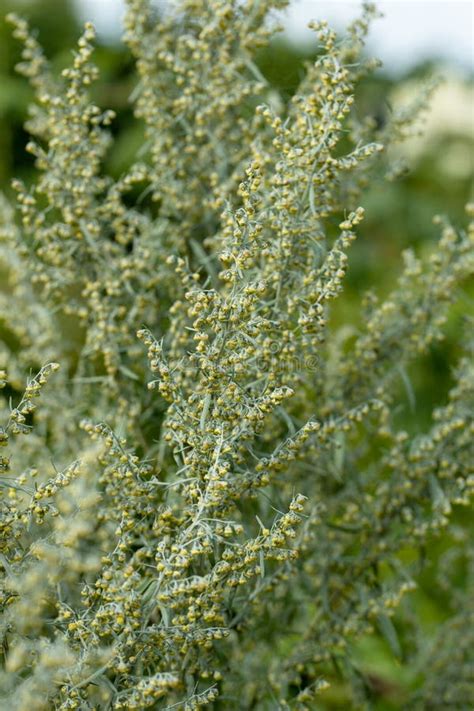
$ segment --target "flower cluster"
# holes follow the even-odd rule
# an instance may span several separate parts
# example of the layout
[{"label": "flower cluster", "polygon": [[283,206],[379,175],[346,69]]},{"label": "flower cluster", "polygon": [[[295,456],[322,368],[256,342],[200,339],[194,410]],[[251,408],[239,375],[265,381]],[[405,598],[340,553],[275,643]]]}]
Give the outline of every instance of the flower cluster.
[{"label": "flower cluster", "polygon": [[[460,231],[439,217],[440,241],[427,256],[407,252],[400,282],[384,301],[367,294],[361,327],[339,327],[331,324],[331,307],[343,290],[351,246],[364,216],[364,191],[369,181],[393,172],[384,148],[410,134],[426,104],[424,93],[413,107],[398,110],[383,131],[354,110],[356,87],[377,64],[363,56],[364,41],[375,10],[369,4],[341,38],[323,22],[313,24],[320,52],[291,101],[275,102],[253,61],[254,51],[273,36],[267,18],[287,0],[179,0],[159,16],[149,0],[127,0],[125,39],[135,59],[138,77],[134,98],[137,116],[146,124],[146,145],[126,174],[116,181],[102,173],[113,115],[90,102],[89,87],[98,73],[92,61],[94,29],[87,24],[70,66],[56,77],[23,19],[10,18],[24,47],[20,71],[32,81],[36,97],[28,127],[38,177],[30,188],[16,181],[18,224],[7,201],[0,203],[0,269],[9,275],[0,291],[0,415],[1,566],[0,627],[3,656],[0,677],[1,704],[14,709],[313,709],[338,669],[355,704],[363,703],[364,690],[354,662],[352,642],[364,635],[380,633],[397,657],[402,652],[393,618],[415,587],[424,547],[443,530],[453,543],[439,566],[440,585],[452,586],[451,560],[467,553],[466,535],[452,525],[453,511],[471,505],[473,485],[473,369],[468,354],[460,359],[447,403],[434,411],[432,428],[417,437],[396,427],[400,379],[408,381],[407,368],[442,335],[449,307],[474,267],[474,223]],[[421,695],[429,708],[467,708],[474,699],[467,646],[458,649],[463,678],[458,679],[450,653],[434,659],[441,673],[435,683],[428,676]],[[445,633],[453,646],[472,613],[467,591]],[[432,650],[421,649],[420,676],[432,662]]]}]

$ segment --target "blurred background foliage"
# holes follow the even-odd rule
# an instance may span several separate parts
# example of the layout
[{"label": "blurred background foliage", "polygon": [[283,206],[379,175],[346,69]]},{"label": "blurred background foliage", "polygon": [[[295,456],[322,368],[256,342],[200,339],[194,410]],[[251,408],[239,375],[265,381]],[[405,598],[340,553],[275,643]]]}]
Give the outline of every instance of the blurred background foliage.
[{"label": "blurred background foliage", "polygon": [[[370,186],[365,197],[366,218],[360,230],[360,238],[352,252],[346,288],[331,316],[335,325],[359,320],[361,294],[369,288],[383,296],[393,286],[400,268],[402,250],[410,246],[419,252],[431,248],[438,235],[431,218],[437,213],[447,214],[456,226],[464,224],[464,206],[472,197],[474,142],[474,90],[472,78],[454,69],[426,62],[411,68],[404,76],[394,76],[382,68],[363,83],[357,98],[361,111],[371,115],[382,125],[393,105],[414,95],[423,78],[435,75],[444,77],[435,95],[421,135],[407,142],[393,158],[406,164],[401,176],[391,182],[379,181]],[[80,27],[74,4],[68,0],[0,0],[0,191],[11,196],[10,181],[14,175],[29,183],[34,177],[34,159],[24,150],[29,137],[23,128],[32,94],[25,80],[17,75],[14,68],[19,59],[20,46],[11,38],[11,29],[3,19],[11,9],[28,18],[54,67],[59,69],[69,61]],[[432,408],[443,401],[451,382],[451,367],[459,355],[457,343],[460,330],[466,328],[466,314],[473,309],[474,287],[467,283],[448,321],[446,341],[432,347],[431,352],[400,377],[400,407],[397,414],[399,427],[416,433],[423,432],[430,422]],[[101,78],[93,88],[94,101],[104,108],[115,109],[117,116],[112,128],[115,141],[103,168],[116,178],[129,166],[143,142],[142,126],[134,120],[129,98],[135,83],[133,63],[124,46],[117,42],[98,43],[95,58]],[[403,708],[403,699],[417,686],[417,668],[410,663],[410,651],[418,646],[412,629],[398,626],[396,617],[394,630],[356,642],[357,656],[364,677],[370,679],[374,710]],[[435,583],[432,572],[436,561],[449,546],[449,540],[436,540],[427,550],[417,590],[404,605],[411,605],[428,641],[432,639],[440,622],[453,613],[446,595]],[[254,58],[261,72],[285,102],[294,93],[304,72],[304,64],[315,56],[308,47],[294,46],[284,39],[277,39]],[[338,683],[336,669],[331,689],[325,693],[322,709],[348,709],[344,684]],[[459,524],[466,525],[466,512],[458,512]],[[462,588],[463,568],[460,562],[459,579]],[[401,659],[394,663],[393,651]]]}]

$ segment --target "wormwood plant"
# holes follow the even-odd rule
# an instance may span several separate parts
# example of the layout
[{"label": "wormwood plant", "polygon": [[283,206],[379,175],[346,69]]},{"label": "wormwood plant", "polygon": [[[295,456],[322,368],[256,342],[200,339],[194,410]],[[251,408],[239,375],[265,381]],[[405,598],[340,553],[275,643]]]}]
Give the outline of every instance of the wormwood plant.
[{"label": "wormwood plant", "polygon": [[[92,61],[94,29],[87,24],[69,67],[56,77],[23,19],[9,17],[24,51],[19,71],[29,78],[37,96],[27,126],[38,175],[31,187],[16,181],[17,206],[1,205],[1,456],[1,702],[4,709],[324,709],[324,689],[345,680],[346,708],[369,705],[373,689],[358,664],[354,641],[381,633],[396,656],[406,655],[417,671],[417,686],[401,702],[404,708],[468,709],[474,704],[472,665],[472,558],[468,531],[452,511],[468,504],[473,485],[473,365],[468,345],[455,370],[449,398],[433,412],[433,426],[421,437],[397,429],[395,418],[406,368],[442,336],[448,310],[473,268],[474,221],[463,230],[438,217],[440,241],[422,257],[406,251],[400,282],[383,302],[371,293],[362,299],[360,323],[332,324],[331,305],[341,292],[368,184],[393,173],[385,150],[414,131],[431,89],[421,90],[414,106],[397,108],[381,129],[353,103],[358,84],[378,63],[364,58],[363,45],[374,8],[368,5],[340,38],[323,21],[312,25],[321,52],[287,105],[267,85],[253,62],[255,51],[273,36],[268,16],[287,0],[178,0],[159,17],[148,0],[128,0],[124,37],[135,60],[138,78],[133,97],[137,118],[146,125],[146,144],[131,169],[115,182],[102,171],[114,115],[92,103],[89,88],[98,73]],[[446,549],[438,564],[438,582],[453,604],[453,614],[430,647],[417,630],[416,615],[401,599],[416,586],[425,547],[442,531]],[[404,652],[392,618],[398,607],[408,640]],[[465,589],[455,584],[459,565],[467,566]]]}]

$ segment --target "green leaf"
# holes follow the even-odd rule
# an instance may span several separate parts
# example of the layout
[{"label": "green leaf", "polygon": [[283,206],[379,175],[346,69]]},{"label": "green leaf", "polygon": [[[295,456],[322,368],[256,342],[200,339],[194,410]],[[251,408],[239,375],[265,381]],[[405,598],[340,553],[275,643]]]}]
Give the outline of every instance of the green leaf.
[{"label": "green leaf", "polygon": [[393,654],[397,659],[401,659],[402,655],[402,651],[397,632],[391,618],[387,615],[380,613],[377,618],[378,627],[380,632],[388,644]]}]

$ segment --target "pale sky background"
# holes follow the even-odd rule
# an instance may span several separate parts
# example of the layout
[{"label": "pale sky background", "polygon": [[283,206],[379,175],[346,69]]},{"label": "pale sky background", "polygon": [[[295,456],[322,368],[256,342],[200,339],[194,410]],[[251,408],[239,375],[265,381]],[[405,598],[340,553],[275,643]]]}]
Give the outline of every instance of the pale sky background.
[{"label": "pale sky background", "polygon": [[[367,51],[383,60],[387,69],[401,71],[426,58],[438,57],[470,71],[474,70],[474,0],[382,0],[376,4],[386,17],[374,22]],[[336,29],[341,28],[358,14],[361,3],[355,0],[293,0],[288,11],[282,15],[281,21],[290,37],[297,42],[309,42],[314,35],[305,27],[311,19],[327,19]],[[123,0],[75,0],[82,19],[93,20],[99,32],[105,37],[119,37],[124,5]]]}]

